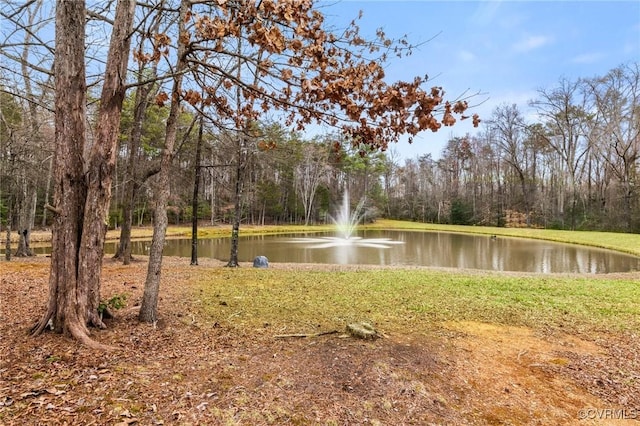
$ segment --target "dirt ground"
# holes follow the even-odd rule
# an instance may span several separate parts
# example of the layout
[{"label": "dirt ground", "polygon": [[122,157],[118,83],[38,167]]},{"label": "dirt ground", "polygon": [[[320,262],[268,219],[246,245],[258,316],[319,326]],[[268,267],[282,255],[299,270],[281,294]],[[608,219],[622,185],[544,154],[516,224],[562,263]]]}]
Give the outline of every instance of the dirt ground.
[{"label": "dirt ground", "polygon": [[[33,339],[25,333],[43,310],[47,291],[48,259],[40,258],[0,263],[0,425],[288,425],[505,425],[638,424],[640,417],[640,344],[636,336],[609,334],[584,338],[553,330],[543,331],[495,324],[464,322],[434,324],[433,329],[365,341],[337,334],[308,338],[275,338],[272,329],[247,330],[244,334],[218,323],[207,323],[192,304],[194,290],[187,283],[196,270],[183,260],[165,258],[160,307],[162,318],[155,326],[137,323],[135,306],[119,312],[107,330],[94,332],[96,339],[122,348],[112,352],[95,352],[65,338],[48,333]],[[125,291],[131,294],[130,306],[140,299],[147,265],[142,260],[126,267],[105,259],[103,294]],[[200,268],[222,266],[213,260],[201,264]]]}]

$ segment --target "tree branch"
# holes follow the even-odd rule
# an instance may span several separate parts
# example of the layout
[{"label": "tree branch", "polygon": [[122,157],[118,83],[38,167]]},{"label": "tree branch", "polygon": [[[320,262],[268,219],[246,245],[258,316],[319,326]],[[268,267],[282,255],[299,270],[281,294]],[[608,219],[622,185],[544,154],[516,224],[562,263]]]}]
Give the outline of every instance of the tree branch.
[{"label": "tree branch", "polygon": [[44,207],[48,210],[58,215],[62,214],[62,210],[53,206],[48,203],[46,203]]},{"label": "tree branch", "polygon": [[340,333],[339,332],[338,330],[330,330],[332,331],[328,331],[316,333],[311,333],[307,334],[303,333],[285,334],[279,335],[275,335],[274,338],[302,338],[317,337],[327,335]]}]

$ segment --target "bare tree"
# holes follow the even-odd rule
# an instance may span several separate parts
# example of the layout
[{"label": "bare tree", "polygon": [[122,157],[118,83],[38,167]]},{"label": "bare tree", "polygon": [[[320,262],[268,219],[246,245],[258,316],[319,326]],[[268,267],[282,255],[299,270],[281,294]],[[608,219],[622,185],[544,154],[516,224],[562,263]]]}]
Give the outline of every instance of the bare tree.
[{"label": "bare tree", "polygon": [[167,213],[166,209],[168,202],[170,190],[170,168],[173,160],[178,130],[178,122],[180,110],[180,102],[183,95],[182,88],[184,73],[188,66],[186,58],[188,43],[186,32],[185,22],[190,11],[190,2],[186,0],[181,0],[178,23],[179,29],[177,56],[171,96],[171,103],[169,115],[167,119],[165,138],[161,156],[160,169],[157,177],[154,216],[153,236],[150,248],[148,268],[145,283],[143,297],[139,313],[139,319],[144,322],[153,323],[157,321],[157,310],[161,272],[162,256],[166,234],[167,220]]},{"label": "bare tree", "polygon": [[523,117],[516,104],[499,106],[494,111],[489,125],[493,128],[494,141],[504,160],[516,174],[519,182],[522,193],[522,207],[526,216],[526,220],[528,227],[531,223],[531,207],[533,202],[527,164],[528,157],[525,143],[527,136],[527,127]]},{"label": "bare tree", "polygon": [[319,186],[325,177],[327,173],[329,154],[327,145],[316,142],[303,143],[302,150],[302,158],[296,169],[296,187],[302,200],[305,214],[304,221],[306,226],[311,223],[312,215],[316,193]]},{"label": "bare tree", "polygon": [[201,169],[202,171],[201,162],[204,127],[204,120],[201,115],[200,119],[198,135],[195,155],[194,174],[194,183],[192,201],[192,222],[191,265],[198,265],[198,223],[199,193],[200,184],[202,177]]},{"label": "bare tree", "polygon": [[589,129],[585,132],[589,135],[593,147],[606,162],[608,167],[620,183],[624,229],[632,230],[633,212],[638,202],[636,195],[637,163],[640,158],[640,69],[639,63],[617,67],[602,77],[584,80],[588,96],[591,103],[591,109],[597,112],[594,118],[587,123]]},{"label": "bare tree", "polygon": [[583,101],[580,97],[579,84],[562,78],[558,87],[550,90],[540,89],[538,92],[539,98],[531,102],[538,112],[546,126],[546,132],[541,135],[561,159],[562,180],[559,182],[558,207],[561,217],[564,217],[565,209],[565,200],[567,189],[570,197],[570,227],[575,230],[577,209],[579,194],[579,176],[584,159],[590,149],[590,145],[583,132],[585,122],[588,118]]},{"label": "bare tree", "polygon": [[30,234],[34,225],[38,200],[37,196],[39,187],[43,179],[40,172],[41,164],[46,162],[48,151],[41,129],[45,120],[43,116],[45,99],[49,92],[48,83],[51,71],[34,64],[36,60],[41,59],[45,67],[47,63],[46,56],[49,51],[46,44],[38,37],[38,30],[47,25],[43,16],[49,13],[42,0],[36,0],[19,5],[9,2],[0,9],[0,15],[3,20],[2,32],[5,38],[0,45],[0,54],[8,60],[1,64],[6,78],[13,83],[1,88],[23,104],[24,111],[21,131],[13,133],[12,137],[21,139],[18,150],[14,150],[16,168],[14,174],[16,181],[13,193],[15,217],[19,240],[15,256],[33,256],[30,246]]},{"label": "bare tree", "polygon": [[[143,131],[147,110],[153,97],[158,92],[158,74],[156,61],[147,61],[142,58],[138,57],[138,67],[136,71],[137,79],[135,87],[133,118],[131,128],[127,136],[126,145],[127,158],[125,176],[123,184],[124,190],[122,205],[122,221],[119,242],[114,258],[122,260],[123,264],[128,265],[132,259],[131,246],[131,234],[133,223],[133,214],[135,198],[138,191],[143,183],[152,176],[159,172],[159,166],[155,164],[147,164],[142,162],[143,158],[140,152],[142,145]],[[141,52],[150,35],[158,32],[160,23],[159,15],[152,21],[148,30],[139,35],[138,52]]]},{"label": "bare tree", "polygon": [[87,324],[104,327],[98,313],[100,290],[100,275],[106,229],[106,217],[109,207],[120,116],[126,87],[125,82],[135,5],[135,0],[118,0],[106,66],[95,139],[86,169],[83,158],[85,143],[86,101],[85,61],[84,50],[86,9],[83,1],[59,0],[56,7],[56,57],[54,66],[56,90],[56,149],[54,161],[54,205],[49,208],[55,213],[53,228],[51,267],[49,283],[49,299],[45,313],[32,330],[33,334],[40,334],[49,324],[57,332],[70,334],[86,345],[104,349],[109,347],[90,339]]}]

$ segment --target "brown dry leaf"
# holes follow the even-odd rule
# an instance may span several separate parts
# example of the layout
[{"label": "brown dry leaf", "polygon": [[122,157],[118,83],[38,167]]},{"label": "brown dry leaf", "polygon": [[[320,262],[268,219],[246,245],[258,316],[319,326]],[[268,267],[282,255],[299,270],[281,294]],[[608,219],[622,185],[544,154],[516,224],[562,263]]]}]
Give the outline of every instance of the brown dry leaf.
[{"label": "brown dry leaf", "polygon": [[138,423],[139,421],[138,419],[134,418],[129,418],[114,424],[114,426],[126,426]]},{"label": "brown dry leaf", "polygon": [[160,46],[165,46],[170,45],[171,41],[170,37],[163,33],[158,33],[154,35],[154,39],[156,43]]},{"label": "brown dry leaf", "polygon": [[[582,407],[616,408],[640,406],[640,340],[614,331],[604,331],[602,336],[590,336],[589,341],[557,331],[553,333],[495,324],[434,324],[430,330],[396,332],[388,338],[370,341],[333,336],[296,340],[272,339],[273,334],[244,329],[240,322],[229,321],[230,309],[215,302],[213,311],[206,315],[201,312],[203,299],[196,281],[206,273],[224,297],[214,300],[237,300],[225,291],[225,275],[230,273],[221,261],[201,258],[196,270],[183,259],[164,257],[160,317],[156,327],[138,323],[136,309],[118,311],[106,330],[94,330],[96,339],[123,347],[122,351],[100,355],[62,336],[47,333],[37,338],[27,338],[25,331],[46,304],[49,258],[22,259],[0,264],[0,301],[12,310],[2,310],[0,349],[0,423],[7,426],[30,424],[232,424],[368,424],[437,424],[579,424],[578,413]],[[122,292],[123,277],[137,288],[127,287],[132,301],[142,298],[147,262],[140,259],[125,267],[109,258],[104,258],[102,292],[106,295]],[[334,266],[273,264],[270,268],[323,272]],[[340,153],[340,141],[333,146]],[[192,326],[192,314],[199,327]],[[100,379],[87,380],[93,374]]]},{"label": "brown dry leaf", "polygon": [[156,103],[159,107],[163,107],[168,100],[169,98],[166,92],[161,92],[156,96],[155,101]]},{"label": "brown dry leaf", "polygon": [[185,101],[186,101],[193,106],[194,106],[201,102],[202,98],[200,94],[194,90],[189,89],[184,93],[183,97]]}]

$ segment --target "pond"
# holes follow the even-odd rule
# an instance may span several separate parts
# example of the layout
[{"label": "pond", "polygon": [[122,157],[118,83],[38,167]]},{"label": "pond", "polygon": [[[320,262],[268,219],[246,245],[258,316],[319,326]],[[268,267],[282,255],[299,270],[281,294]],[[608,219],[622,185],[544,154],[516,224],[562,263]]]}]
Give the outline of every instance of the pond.
[{"label": "pond", "polygon": [[[273,263],[305,263],[420,266],[503,271],[546,273],[582,273],[595,274],[640,271],[640,257],[614,251],[584,246],[520,238],[438,232],[400,231],[376,231],[359,231],[351,240],[335,238],[333,233],[304,233],[240,237],[239,262],[252,262],[256,256],[265,255]],[[198,240],[198,258],[213,258],[224,261],[228,261],[230,250],[230,238],[213,238]],[[191,239],[166,239],[164,256],[191,257]],[[147,255],[150,241],[132,241],[132,251],[134,255]],[[105,246],[105,253],[115,254],[116,242],[108,242]],[[40,255],[50,253],[50,247],[34,247],[34,252]]]},{"label": "pond", "polygon": [[[438,232],[394,231],[367,231],[357,233],[357,239],[349,241],[334,238],[331,233],[321,234],[317,233],[240,237],[239,262],[251,262],[257,255],[264,255],[273,263],[286,263],[366,264],[419,266],[544,273],[586,273],[593,274],[636,271],[640,269],[640,257],[625,254],[614,251],[582,246],[519,238],[497,237]],[[198,254],[199,258],[213,258],[225,261],[230,257],[230,238],[199,239]],[[167,239],[164,255],[190,257],[191,239]],[[147,254],[150,241],[133,241],[133,254]],[[108,243],[105,249],[107,253],[115,253],[115,243]]]}]

